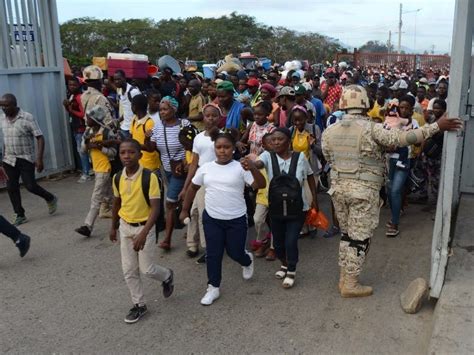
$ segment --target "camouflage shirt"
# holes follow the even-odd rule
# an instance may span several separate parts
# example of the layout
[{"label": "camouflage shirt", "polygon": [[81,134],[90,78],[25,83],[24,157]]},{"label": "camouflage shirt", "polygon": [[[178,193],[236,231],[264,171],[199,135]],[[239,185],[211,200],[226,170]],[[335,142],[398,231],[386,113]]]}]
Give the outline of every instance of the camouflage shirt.
[{"label": "camouflage shirt", "polygon": [[81,96],[81,102],[85,112],[86,112],[92,108],[96,105],[102,106],[106,110],[107,114],[104,120],[104,125],[111,127],[115,125],[113,123],[114,121],[111,112],[113,112],[113,107],[105,96],[99,91],[92,87],[88,87],[88,88]]},{"label": "camouflage shirt", "polygon": [[[387,149],[421,142],[413,141],[417,138],[413,131],[391,130],[385,129],[381,123],[375,123],[371,121],[369,117],[358,115],[349,115],[347,114],[343,116],[342,120],[327,128],[324,132],[322,138],[322,151],[327,161],[332,164],[332,156],[328,141],[331,137],[331,132],[346,120],[353,120],[363,127],[363,133],[361,138],[360,151],[361,156],[376,161],[384,162],[384,155]],[[427,124],[420,128],[424,140],[439,132],[439,126],[435,123],[433,124]],[[351,184],[355,183],[373,189],[380,189],[382,184],[368,181],[351,179]],[[331,178],[331,187],[335,187],[347,184],[349,179],[339,178]],[[372,174],[384,176],[377,169],[365,171]]]}]

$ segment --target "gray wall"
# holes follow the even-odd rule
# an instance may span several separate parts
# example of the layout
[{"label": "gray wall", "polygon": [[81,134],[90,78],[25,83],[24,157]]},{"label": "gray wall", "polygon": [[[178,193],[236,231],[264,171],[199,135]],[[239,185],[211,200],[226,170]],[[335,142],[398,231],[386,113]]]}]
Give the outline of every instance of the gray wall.
[{"label": "gray wall", "polygon": [[[46,141],[44,158],[45,168],[43,175],[65,170],[73,167],[73,159],[68,118],[62,106],[62,102],[66,95],[63,65],[56,5],[55,0],[0,0],[0,94],[12,93],[17,97],[19,106],[24,110],[32,113],[37,120],[43,132]],[[22,36],[22,28],[17,24],[27,24],[26,37]],[[32,31],[34,40],[30,40]]]}]

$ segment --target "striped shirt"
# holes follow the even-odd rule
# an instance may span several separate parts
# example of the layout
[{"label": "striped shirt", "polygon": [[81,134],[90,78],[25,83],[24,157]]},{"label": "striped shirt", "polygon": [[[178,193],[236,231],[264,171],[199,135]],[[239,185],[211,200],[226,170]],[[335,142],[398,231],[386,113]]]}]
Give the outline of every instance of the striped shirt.
[{"label": "striped shirt", "polygon": [[[163,167],[166,172],[171,172],[170,160],[183,160],[185,156],[185,152],[184,148],[179,141],[178,137],[181,127],[190,125],[189,121],[185,119],[179,119],[175,125],[171,126],[164,126],[163,121],[157,121],[157,124],[154,126],[151,141],[155,143],[161,157]],[[166,141],[165,138],[165,130],[166,132]]]},{"label": "striped shirt", "polygon": [[18,113],[14,119],[10,120],[4,115],[0,115],[0,125],[3,135],[3,142],[5,151],[3,153],[3,162],[14,167],[16,164],[16,159],[19,158],[26,160],[32,163],[35,163],[35,147],[34,138],[43,135],[39,127],[37,122],[31,114],[20,109]]}]

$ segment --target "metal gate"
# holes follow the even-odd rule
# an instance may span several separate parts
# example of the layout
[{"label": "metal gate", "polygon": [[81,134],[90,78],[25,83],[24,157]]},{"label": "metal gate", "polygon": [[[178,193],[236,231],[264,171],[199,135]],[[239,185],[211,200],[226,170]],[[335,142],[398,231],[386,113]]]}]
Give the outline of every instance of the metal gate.
[{"label": "metal gate", "polygon": [[42,130],[45,138],[45,153],[44,157],[45,175],[71,168],[73,164],[73,158],[71,146],[71,135],[68,121],[61,103],[65,97],[65,82],[57,10],[55,0],[0,0],[0,96],[6,93],[13,93],[17,98],[19,107],[33,114]]},{"label": "metal gate", "polygon": [[450,60],[450,56],[440,55],[427,55],[409,54],[387,53],[381,53],[357,52],[351,53],[336,53],[336,61],[349,61],[353,66],[383,68],[387,68],[387,70],[394,66],[400,69],[408,71],[413,71],[417,69],[428,70],[436,70],[443,71],[449,68]]}]

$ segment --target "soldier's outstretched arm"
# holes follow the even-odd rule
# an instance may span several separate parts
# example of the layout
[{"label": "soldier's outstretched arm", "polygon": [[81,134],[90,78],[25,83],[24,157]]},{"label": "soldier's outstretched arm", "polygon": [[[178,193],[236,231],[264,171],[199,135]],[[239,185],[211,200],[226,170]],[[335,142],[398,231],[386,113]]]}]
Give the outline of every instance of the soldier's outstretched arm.
[{"label": "soldier's outstretched arm", "polygon": [[407,131],[395,130],[386,130],[382,124],[376,124],[373,126],[372,137],[377,143],[385,147],[391,147],[398,146],[398,147],[421,143],[428,138],[439,132],[450,131],[456,131],[462,129],[463,125],[462,121],[457,118],[450,118],[444,116],[436,122],[432,124],[426,124],[422,127],[417,129]]}]

